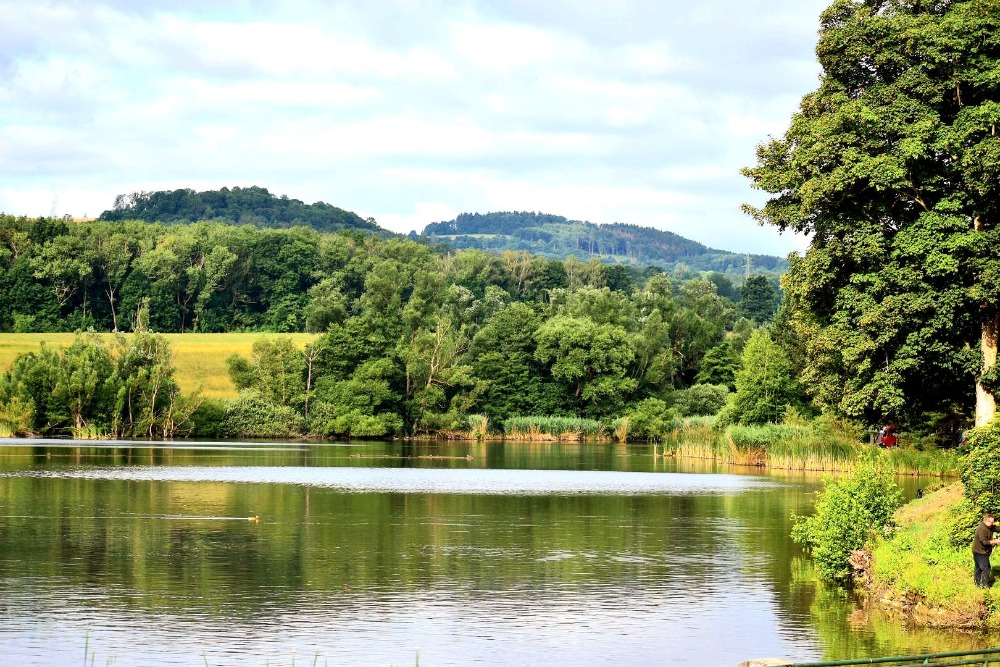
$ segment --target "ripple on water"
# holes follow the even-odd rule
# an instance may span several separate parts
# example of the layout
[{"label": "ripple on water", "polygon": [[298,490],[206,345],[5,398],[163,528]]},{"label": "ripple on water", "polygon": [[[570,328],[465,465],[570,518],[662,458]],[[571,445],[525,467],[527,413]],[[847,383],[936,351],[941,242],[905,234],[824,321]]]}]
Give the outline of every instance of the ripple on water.
[{"label": "ripple on water", "polygon": [[769,480],[738,475],[554,470],[488,470],[327,467],[321,468],[257,467],[208,467],[136,466],[138,467],[80,469],[64,471],[25,471],[0,474],[0,476],[21,476],[102,480],[291,484],[322,487],[351,492],[431,493],[509,495],[595,494],[602,495],[676,494],[728,494],[757,489],[773,488],[779,484]]}]

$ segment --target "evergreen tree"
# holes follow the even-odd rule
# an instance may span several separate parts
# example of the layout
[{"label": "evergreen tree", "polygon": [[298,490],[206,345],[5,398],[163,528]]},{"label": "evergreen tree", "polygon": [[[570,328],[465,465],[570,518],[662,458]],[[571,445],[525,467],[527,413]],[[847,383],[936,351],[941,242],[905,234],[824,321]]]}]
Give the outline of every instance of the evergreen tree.
[{"label": "evergreen tree", "polygon": [[741,299],[738,306],[738,314],[758,324],[769,322],[773,319],[776,308],[777,293],[772,284],[764,275],[749,276],[740,289]]}]

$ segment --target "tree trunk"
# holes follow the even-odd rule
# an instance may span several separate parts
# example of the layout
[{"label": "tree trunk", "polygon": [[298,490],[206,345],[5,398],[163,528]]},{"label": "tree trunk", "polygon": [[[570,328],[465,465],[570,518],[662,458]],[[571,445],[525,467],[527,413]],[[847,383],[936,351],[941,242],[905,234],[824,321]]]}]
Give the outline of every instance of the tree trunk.
[{"label": "tree trunk", "polygon": [[[998,331],[1000,331],[1000,316],[992,315],[983,322],[982,331],[981,347],[983,355],[983,366],[980,373],[985,373],[996,367],[998,352]],[[997,407],[995,394],[977,380],[976,389],[976,408],[975,423],[976,427],[984,426],[992,420],[996,413]]]}]

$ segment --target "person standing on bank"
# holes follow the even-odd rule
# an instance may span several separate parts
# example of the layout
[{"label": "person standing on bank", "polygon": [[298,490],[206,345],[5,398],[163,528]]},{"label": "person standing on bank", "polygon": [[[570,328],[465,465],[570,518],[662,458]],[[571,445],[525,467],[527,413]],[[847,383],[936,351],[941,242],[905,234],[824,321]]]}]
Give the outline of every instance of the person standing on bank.
[{"label": "person standing on bank", "polygon": [[992,539],[995,517],[991,514],[987,513],[976,529],[972,545],[975,568],[974,580],[977,586],[988,588],[991,584],[992,575],[991,571],[990,556],[993,546],[1000,544],[1000,539]]}]

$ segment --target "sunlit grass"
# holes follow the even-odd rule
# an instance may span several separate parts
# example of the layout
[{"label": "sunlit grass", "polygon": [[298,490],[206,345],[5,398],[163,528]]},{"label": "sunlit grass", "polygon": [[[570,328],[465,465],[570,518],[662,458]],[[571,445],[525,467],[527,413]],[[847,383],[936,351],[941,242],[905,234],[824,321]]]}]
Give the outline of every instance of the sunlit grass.
[{"label": "sunlit grass", "polygon": [[599,438],[604,435],[605,428],[601,423],[595,420],[571,417],[541,416],[519,416],[509,418],[504,421],[504,432],[507,439],[516,440],[541,441],[546,440],[568,441],[579,440],[583,438]]},{"label": "sunlit grass", "polygon": [[955,483],[912,502],[897,511],[895,518],[899,527],[888,539],[877,539],[872,554],[872,592],[875,598],[907,612],[922,625],[961,627],[980,627],[985,623],[996,625],[998,618],[989,616],[996,608],[992,592],[985,592],[974,585],[971,551],[964,543],[958,547],[951,544],[948,536],[950,511],[963,499],[961,483]]},{"label": "sunlit grass", "polygon": [[766,467],[774,470],[833,472],[848,472],[869,456],[878,458],[895,474],[906,475],[957,476],[959,469],[959,457],[954,451],[942,450],[924,451],[902,448],[886,450],[855,441],[839,433],[811,425],[772,424],[759,426],[730,425],[723,431],[714,431],[710,422],[702,420],[686,420],[684,426],[664,444],[664,455],[689,458],[715,459],[729,464]]},{"label": "sunlit grass", "polygon": [[[253,343],[264,337],[289,337],[298,347],[303,348],[317,337],[313,334],[277,334],[255,332],[245,333],[203,334],[199,333],[163,334],[170,344],[174,355],[176,370],[175,376],[183,393],[190,393],[200,389],[203,395],[212,398],[225,398],[235,396],[237,392],[229,377],[225,361],[234,352],[249,358]],[[37,350],[42,341],[53,347],[67,347],[72,344],[75,335],[71,333],[56,333],[34,334],[6,333],[0,335],[0,372],[8,370],[18,355]],[[101,334],[108,342],[113,338],[113,334]]]}]

